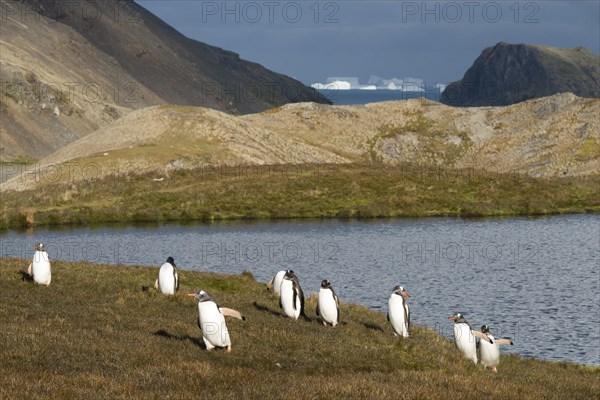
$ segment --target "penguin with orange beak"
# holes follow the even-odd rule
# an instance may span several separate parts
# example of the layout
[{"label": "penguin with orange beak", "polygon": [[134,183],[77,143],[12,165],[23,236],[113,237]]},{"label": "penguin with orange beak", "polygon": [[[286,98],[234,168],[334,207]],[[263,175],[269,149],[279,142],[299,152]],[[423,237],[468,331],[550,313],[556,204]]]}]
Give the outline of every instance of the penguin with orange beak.
[{"label": "penguin with orange beak", "polygon": [[453,332],[455,345],[463,355],[466,358],[477,364],[477,348],[475,336],[481,337],[481,332],[475,332],[461,313],[456,313],[448,319],[454,321]]},{"label": "penguin with orange beak", "polygon": [[402,286],[395,286],[388,302],[388,313],[387,317],[393,328],[395,336],[409,337],[410,321],[410,311],[409,306],[406,300],[410,297]]},{"label": "penguin with orange beak", "polygon": [[187,294],[189,296],[198,299],[198,325],[202,333],[202,338],[206,347],[210,351],[216,347],[221,348],[226,348],[227,352],[231,352],[231,340],[225,320],[225,316],[230,316],[242,320],[246,319],[237,311],[232,309],[219,307],[213,299],[207,292],[200,290],[199,292]]}]

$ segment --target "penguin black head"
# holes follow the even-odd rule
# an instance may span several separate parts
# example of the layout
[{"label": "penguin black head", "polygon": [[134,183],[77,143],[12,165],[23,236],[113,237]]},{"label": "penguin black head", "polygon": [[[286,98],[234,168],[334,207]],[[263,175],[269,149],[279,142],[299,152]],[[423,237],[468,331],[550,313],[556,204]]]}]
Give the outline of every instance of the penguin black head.
[{"label": "penguin black head", "polygon": [[489,332],[489,327],[486,325],[482,325],[481,328],[481,332],[484,333],[489,333],[490,331]]},{"label": "penguin black head", "polygon": [[33,248],[39,251],[46,251],[46,247],[45,246],[43,243],[39,243],[35,245],[34,244]]},{"label": "penguin black head", "polygon": [[175,265],[173,257],[168,257],[166,261],[168,263],[174,266],[175,266]]},{"label": "penguin black head", "polygon": [[458,313],[456,313],[450,317],[449,316],[449,320],[451,320],[455,322],[456,323],[467,323],[466,319],[464,318],[463,314],[456,312]]},{"label": "penguin black head", "polygon": [[284,278],[292,279],[297,277],[294,271],[292,270],[287,270],[285,275]]},{"label": "penguin black head", "polygon": [[188,294],[188,296],[196,298],[199,302],[210,301],[214,301],[210,295],[206,292],[202,290],[201,290],[196,293],[192,293]]},{"label": "penguin black head", "polygon": [[395,286],[393,290],[393,294],[396,294],[400,296],[404,296],[407,299],[411,297],[408,295],[403,287],[398,285],[399,286]]},{"label": "penguin black head", "polygon": [[327,280],[323,280],[321,283],[321,287],[326,289],[331,287],[331,285],[329,281]]}]

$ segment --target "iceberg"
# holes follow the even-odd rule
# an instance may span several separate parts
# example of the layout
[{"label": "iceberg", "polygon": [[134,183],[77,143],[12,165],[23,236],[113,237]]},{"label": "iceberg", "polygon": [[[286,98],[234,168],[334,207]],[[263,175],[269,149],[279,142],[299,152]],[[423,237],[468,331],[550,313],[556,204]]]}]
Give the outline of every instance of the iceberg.
[{"label": "iceberg", "polygon": [[357,77],[328,77],[326,80],[326,84],[337,82],[346,82],[350,84],[352,89],[356,89],[360,87],[359,78]]},{"label": "iceberg", "polygon": [[395,78],[388,79],[373,75],[371,75],[368,81],[369,85],[374,85],[378,89],[394,90],[398,90],[408,92],[424,92],[426,87],[424,81],[419,78],[412,78],[408,77],[403,79]]},{"label": "iceberg", "polygon": [[326,84],[320,83],[314,83],[310,85],[313,88],[317,90],[350,90],[352,87],[351,83],[346,81],[332,81],[334,82],[324,83]]}]

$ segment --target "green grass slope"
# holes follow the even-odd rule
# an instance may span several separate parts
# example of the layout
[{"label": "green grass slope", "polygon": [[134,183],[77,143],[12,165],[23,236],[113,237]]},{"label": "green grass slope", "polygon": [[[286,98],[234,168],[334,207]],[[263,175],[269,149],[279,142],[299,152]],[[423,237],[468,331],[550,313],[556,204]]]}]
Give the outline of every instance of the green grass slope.
[{"label": "green grass slope", "polygon": [[596,178],[535,178],[519,175],[467,170],[441,170],[410,164],[391,166],[380,164],[359,164],[327,165],[302,165],[253,166],[240,168],[178,170],[159,182],[153,180],[161,174],[117,175],[71,183],[46,183],[32,190],[20,192],[4,191],[0,208],[0,228],[19,228],[28,226],[114,222],[208,221],[229,219],[324,218],[332,217],[347,218],[446,216],[486,216],[527,215],[600,211],[600,187]]},{"label": "green grass slope", "polygon": [[[498,399],[592,399],[600,394],[600,369],[503,355],[498,374],[483,370],[462,359],[451,342],[427,328],[415,327],[411,338],[403,340],[394,337],[384,315],[361,306],[342,304],[341,313],[344,324],[334,329],[321,325],[314,314],[315,298],[309,298],[306,308],[309,319],[295,321],[283,316],[276,299],[248,274],[225,276],[181,270],[181,292],[173,297],[162,296],[149,287],[157,276],[157,268],[111,266],[82,263],[54,262],[53,283],[47,288],[22,280],[19,272],[25,269],[29,260],[0,259],[0,399],[78,398],[93,399],[172,399],[195,398],[226,399],[417,399],[425,398]],[[200,332],[196,324],[196,302],[184,294],[200,289],[207,290],[221,305],[241,310],[247,321],[227,320],[233,345],[233,352],[203,350],[200,345]]]}]

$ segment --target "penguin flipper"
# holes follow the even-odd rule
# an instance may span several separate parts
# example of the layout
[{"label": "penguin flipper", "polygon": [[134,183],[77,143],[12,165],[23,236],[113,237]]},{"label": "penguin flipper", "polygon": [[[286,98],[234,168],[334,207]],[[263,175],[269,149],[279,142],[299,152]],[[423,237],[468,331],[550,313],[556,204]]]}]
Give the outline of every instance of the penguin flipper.
[{"label": "penguin flipper", "polygon": [[389,312],[389,310],[386,316],[387,316],[387,321],[389,322],[390,321]]},{"label": "penguin flipper", "polygon": [[27,272],[29,276],[32,276],[32,263],[30,263],[28,267]]},{"label": "penguin flipper", "polygon": [[159,288],[159,279],[156,279],[155,282],[154,287],[157,291]]},{"label": "penguin flipper", "polygon": [[333,288],[331,288],[332,294],[336,304],[338,318],[338,322],[340,320],[340,316],[339,301],[337,296]]},{"label": "penguin flipper", "polygon": [[499,345],[513,345],[513,344],[512,340],[503,338],[505,339],[500,339],[495,342]]},{"label": "penguin flipper", "polygon": [[179,289],[179,280],[177,271],[175,267],[174,266],[173,271],[175,286],[175,291],[176,293]]},{"label": "penguin flipper", "polygon": [[481,338],[484,336],[482,332],[480,331],[472,330],[472,334],[476,337]]},{"label": "penguin flipper", "polygon": [[[474,336],[479,337],[480,339],[485,341],[491,344],[495,343],[494,342],[487,334],[484,334],[478,331],[473,331]],[[476,333],[480,335],[479,336],[477,335],[476,334]]]},{"label": "penguin flipper", "polygon": [[316,315],[319,316],[320,316],[319,305],[317,301],[316,311]]},{"label": "penguin flipper", "polygon": [[303,292],[300,286],[298,284],[298,294],[300,301],[300,315],[305,316],[306,316],[304,310],[304,297]]},{"label": "penguin flipper", "polygon": [[270,279],[267,283],[267,290],[270,290],[272,287],[275,277],[274,275],[274,277]]},{"label": "penguin flipper", "polygon": [[224,316],[226,316],[236,318],[241,320],[245,320],[245,318],[239,311],[232,309],[223,307],[219,308],[219,309]]}]

